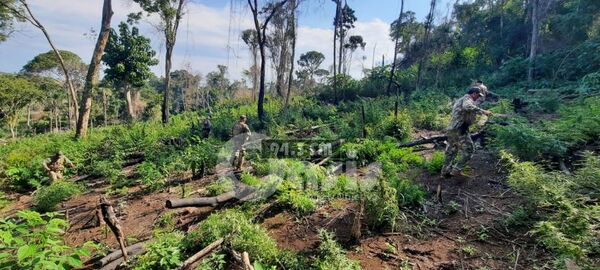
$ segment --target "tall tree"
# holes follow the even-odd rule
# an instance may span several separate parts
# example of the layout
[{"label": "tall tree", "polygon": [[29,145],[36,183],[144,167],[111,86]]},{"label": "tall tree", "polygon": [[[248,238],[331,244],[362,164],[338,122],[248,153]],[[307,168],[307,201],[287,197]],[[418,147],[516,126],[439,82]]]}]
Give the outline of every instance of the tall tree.
[{"label": "tall tree", "polygon": [[341,17],[337,20],[339,25],[338,28],[339,47],[338,56],[338,69],[337,73],[341,73],[344,74],[347,69],[345,59],[346,51],[349,47],[346,46],[348,32],[355,27],[354,24],[357,19],[355,15],[354,16],[355,12],[346,2],[340,12]]},{"label": "tall tree", "polygon": [[[15,4],[16,0],[0,0],[0,42],[6,41],[7,38],[11,35],[14,30],[14,25],[15,21],[24,21],[19,17],[14,15],[14,12],[9,7],[18,8]],[[22,11],[17,12],[21,13]]]},{"label": "tall tree", "polygon": [[5,74],[0,74],[0,109],[5,115],[5,117],[13,138],[17,136],[16,127],[19,121],[21,111],[33,101],[41,96],[41,91],[31,82],[25,78],[13,75]]},{"label": "tall tree", "polygon": [[42,32],[50,46],[54,52],[63,71],[70,96],[75,113],[78,109],[77,93],[71,81],[70,75],[61,54],[54,44],[49,34],[45,28],[37,18],[35,17],[26,1],[27,0],[18,0],[18,2],[8,1],[4,0],[0,1],[0,5],[13,14],[11,15],[18,18],[21,20],[27,21],[37,28]]},{"label": "tall tree", "polygon": [[419,90],[421,86],[423,75],[424,70],[427,62],[426,59],[428,54],[427,51],[429,47],[429,42],[431,31],[434,25],[433,26],[435,11],[437,0],[431,0],[430,5],[430,9],[428,14],[426,18],[425,29],[422,46],[423,46],[421,58],[418,65],[417,72],[416,89]]},{"label": "tall tree", "polygon": [[287,77],[290,65],[293,61],[291,57],[292,42],[294,38],[295,18],[294,14],[296,9],[295,1],[290,0],[276,12],[271,21],[272,26],[269,34],[267,38],[267,46],[269,49],[275,73],[275,90],[280,97],[285,97],[285,89]]},{"label": "tall tree", "polygon": [[541,21],[544,20],[547,13],[553,3],[554,0],[548,0],[544,1],[540,0],[530,0],[531,10],[531,28],[530,49],[528,61],[528,66],[527,79],[530,83],[534,76],[535,62],[535,58],[537,57],[540,35]]},{"label": "tall tree", "polygon": [[159,63],[155,57],[156,53],[152,48],[151,43],[149,39],[139,34],[138,28],[134,26],[130,29],[124,21],[119,24],[119,30],[111,29],[109,40],[102,60],[108,67],[105,71],[105,78],[119,88],[123,90],[127,104],[128,120],[135,120],[137,117],[137,110],[132,93],[134,89],[142,86],[147,82],[151,75],[150,67]]},{"label": "tall tree", "polygon": [[258,89],[259,74],[258,51],[258,40],[256,31],[252,29],[247,29],[242,32],[242,39],[249,48],[252,58],[252,65],[249,70],[251,78],[252,84],[252,95],[254,101],[256,98],[256,93]]},{"label": "tall tree", "polygon": [[[395,71],[397,63],[398,54],[400,45],[400,37],[401,36],[397,35],[394,38],[394,44],[395,42],[394,50],[394,54],[388,83],[386,91],[387,95],[391,94],[391,89],[392,83],[394,80]],[[394,115],[397,119],[398,112],[399,102],[399,87],[397,87],[395,105]],[[401,7],[400,14],[396,22],[400,25],[402,25],[402,21],[404,13],[404,0],[401,0]]]},{"label": "tall tree", "polygon": [[[53,50],[47,51],[49,52],[39,54],[27,63],[22,69],[22,71],[28,74],[49,77],[62,82],[68,95],[69,93],[69,89],[64,80],[65,76],[61,64]],[[72,52],[64,50],[60,50],[59,53],[60,53],[76,91],[83,86],[84,78],[84,73],[87,66],[83,63],[81,58],[76,54]],[[75,123],[77,111],[75,111],[72,105],[72,99],[69,99],[68,116],[70,125]]]},{"label": "tall tree", "polygon": [[158,14],[161,20],[160,28],[164,35],[165,39],[166,54],[165,55],[165,83],[162,107],[162,122],[166,124],[169,120],[170,110],[169,104],[171,87],[170,86],[173,50],[176,42],[178,28],[183,14],[183,10],[185,3],[189,0],[132,0],[137,3],[148,13]]},{"label": "tall tree", "polygon": [[333,24],[334,25],[333,50],[333,81],[334,99],[334,103],[337,103],[337,86],[337,73],[338,75],[336,63],[338,65],[340,64],[335,62],[337,62],[337,39],[341,22],[341,0],[332,0],[336,5],[336,11]]},{"label": "tall tree", "polygon": [[301,55],[298,61],[298,64],[301,72],[305,71],[308,76],[308,79],[311,86],[315,85],[314,84],[314,77],[317,71],[325,59],[325,56],[321,52],[315,51],[310,51]]},{"label": "tall tree", "polygon": [[289,26],[288,27],[290,30],[290,34],[292,39],[291,44],[291,50],[292,50],[290,58],[290,67],[288,75],[288,79],[287,92],[285,102],[284,110],[287,114],[288,107],[289,105],[289,101],[292,89],[294,69],[295,57],[296,53],[297,31],[298,22],[296,14],[298,7],[298,0],[290,0],[290,4],[292,8],[291,14],[291,18],[288,22]]},{"label": "tall tree", "polygon": [[[361,35],[353,35],[348,38],[348,42],[344,44],[344,48],[346,51],[344,54],[344,68],[343,70],[344,74],[348,74],[352,64],[353,53],[359,48],[364,49],[366,45],[366,43]],[[349,57],[345,56],[349,54]]]},{"label": "tall tree", "polygon": [[79,112],[79,116],[76,131],[76,137],[81,138],[86,136],[92,107],[92,99],[93,89],[97,87],[98,83],[98,73],[100,69],[101,59],[108,41],[110,32],[110,24],[113,13],[111,0],[104,0],[103,3],[101,27],[87,73],[85,83],[84,90],[82,94],[82,105]]},{"label": "tall tree", "polygon": [[[266,34],[268,25],[275,14],[288,0],[282,0],[264,7],[260,13],[257,0],[248,0],[248,4],[253,15],[253,19],[256,33],[257,33],[257,38],[261,60],[259,93],[257,109],[259,120],[264,123],[265,116],[264,107],[265,85],[265,80],[266,52],[265,50],[267,38]],[[266,16],[261,24],[259,15],[262,14]]]}]

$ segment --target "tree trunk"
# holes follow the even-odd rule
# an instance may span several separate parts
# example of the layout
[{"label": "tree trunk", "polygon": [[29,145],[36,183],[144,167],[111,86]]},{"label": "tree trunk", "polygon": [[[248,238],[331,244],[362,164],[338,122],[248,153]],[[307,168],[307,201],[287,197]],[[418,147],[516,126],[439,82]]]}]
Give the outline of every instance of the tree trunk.
[{"label": "tree trunk", "polygon": [[88,69],[84,89],[82,96],[82,106],[79,111],[79,115],[77,123],[76,134],[76,138],[81,138],[87,135],[89,119],[90,118],[92,103],[92,95],[93,89],[98,85],[98,77],[97,75],[100,69],[100,62],[110,34],[110,23],[113,13],[111,0],[104,0],[102,16],[101,30],[97,40],[91,62]]},{"label": "tree trunk", "polygon": [[[395,70],[397,63],[397,59],[399,47],[399,34],[395,39],[395,44],[393,60],[391,68],[390,75],[386,91],[388,95],[391,94],[391,87],[392,83],[394,80]],[[394,115],[397,120],[399,102],[399,87],[397,87],[395,104]],[[398,20],[398,25],[400,28],[402,21],[403,12],[404,4],[404,0],[401,0],[401,7],[400,14]]]},{"label": "tree trunk", "polygon": [[344,52],[344,47],[343,45],[345,33],[344,34],[343,26],[344,20],[343,16],[343,11],[341,5],[341,0],[339,2],[340,8],[338,22],[339,40],[338,61],[338,69],[337,73],[339,74],[343,74],[342,71],[343,61],[342,57]]},{"label": "tree trunk", "polygon": [[293,78],[295,59],[296,44],[297,38],[296,30],[297,26],[296,13],[296,0],[291,0],[291,4],[293,9],[292,11],[291,24],[292,37],[291,52],[291,61],[288,79],[287,91],[284,108],[284,112],[287,114],[292,87],[293,82]]},{"label": "tree trunk", "polygon": [[426,57],[428,55],[427,51],[429,47],[429,40],[430,34],[433,24],[435,10],[436,2],[438,0],[431,0],[430,6],[430,10],[426,21],[423,45],[423,51],[420,57],[421,57],[418,64],[417,76],[416,89],[420,90],[423,78],[423,74],[427,64]]},{"label": "tree trunk", "polygon": [[170,72],[172,65],[171,59],[172,55],[172,51],[173,47],[167,42],[166,46],[167,46],[165,66],[165,87],[163,96],[162,109],[162,122],[165,124],[169,122],[170,111],[169,107],[170,91],[170,78],[171,80]]},{"label": "tree trunk", "polygon": [[528,68],[527,79],[530,83],[533,79],[533,74],[535,67],[535,63],[534,63],[537,53],[537,49],[539,34],[539,9],[540,3],[539,5],[539,0],[531,0],[532,10],[531,16],[532,28],[531,37],[530,50]]},{"label": "tree trunk", "polygon": [[339,23],[340,11],[340,1],[342,0],[335,0],[336,4],[336,14],[334,20],[334,28],[333,49],[333,81],[334,99],[334,103],[337,103],[337,69],[336,65],[337,59],[336,61],[337,45],[337,36]]},{"label": "tree trunk", "polygon": [[163,124],[167,124],[169,121],[170,110],[169,106],[170,92],[171,91],[170,86],[171,76],[170,71],[172,67],[172,55],[173,51],[176,41],[177,32],[179,24],[183,10],[183,5],[186,0],[179,0],[178,4],[178,8],[175,17],[175,21],[171,29],[165,29],[165,40],[166,45],[165,66],[165,86],[162,105],[162,120]]},{"label": "tree trunk", "polygon": [[27,108],[27,125],[30,129],[31,127],[31,105],[28,105]]},{"label": "tree trunk", "polygon": [[134,102],[132,98],[132,95],[131,90],[127,85],[125,88],[125,96],[127,104],[128,116],[128,121],[132,121],[136,119],[136,115],[134,106]]},{"label": "tree trunk", "polygon": [[107,90],[103,89],[102,92],[103,111],[104,125],[107,126],[108,124],[108,113],[107,111],[108,103],[106,91]]}]

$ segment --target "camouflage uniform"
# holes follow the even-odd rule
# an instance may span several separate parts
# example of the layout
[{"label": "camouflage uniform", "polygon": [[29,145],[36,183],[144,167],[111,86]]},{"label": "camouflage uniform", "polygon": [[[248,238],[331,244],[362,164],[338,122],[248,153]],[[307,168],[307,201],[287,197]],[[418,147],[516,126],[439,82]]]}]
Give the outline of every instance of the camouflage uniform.
[{"label": "camouflage uniform", "polygon": [[53,182],[57,180],[63,179],[63,173],[66,164],[74,168],[74,164],[62,153],[58,153],[52,157],[47,159],[43,161],[43,166],[47,173],[51,181]]},{"label": "camouflage uniform", "polygon": [[[475,122],[477,114],[483,113],[485,111],[478,107],[472,97],[467,94],[456,101],[453,106],[451,121],[447,129],[448,145],[446,149],[444,165],[442,170],[442,174],[450,173],[453,170],[458,171],[462,170],[466,164],[471,158],[474,151],[474,146],[469,133],[469,127]],[[456,157],[460,154],[460,159],[455,162]]]},{"label": "camouflage uniform", "polygon": [[245,150],[244,148],[244,144],[248,139],[251,134],[251,132],[247,124],[240,121],[236,123],[233,127],[232,132],[233,136],[232,141],[233,139],[233,151],[231,159],[231,162],[235,169],[241,169],[243,162],[243,155]]}]

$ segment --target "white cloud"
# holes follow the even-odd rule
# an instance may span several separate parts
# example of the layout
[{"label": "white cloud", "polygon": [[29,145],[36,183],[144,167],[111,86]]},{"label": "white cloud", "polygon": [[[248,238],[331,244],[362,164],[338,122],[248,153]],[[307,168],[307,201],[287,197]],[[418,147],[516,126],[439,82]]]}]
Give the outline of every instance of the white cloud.
[{"label": "white cloud", "polygon": [[[242,78],[242,71],[250,66],[250,59],[247,47],[241,40],[240,35],[241,31],[253,27],[251,16],[245,5],[234,2],[233,11],[228,5],[222,8],[211,7],[194,2],[189,2],[184,18],[180,26],[173,60],[175,69],[182,68],[189,62],[193,69],[204,74],[214,70],[218,64],[229,65],[229,76],[235,79]],[[31,0],[32,11],[45,26],[59,49],[70,50],[78,54],[87,62],[92,55],[95,39],[87,39],[82,35],[92,29],[99,30],[101,17],[102,1],[96,0]],[[0,45],[0,58],[6,60],[0,63],[0,71],[11,72],[16,71],[36,55],[50,49],[39,30],[23,23],[23,32],[19,33]],[[390,59],[393,52],[393,42],[388,38],[389,24],[378,19],[367,21],[358,21],[351,34],[362,35],[367,43],[365,50],[359,50],[354,54],[351,75],[358,77],[362,75],[360,61],[363,56],[367,58],[365,66],[371,68],[373,50],[376,45],[375,56],[379,64],[382,54],[386,54],[386,59]],[[332,63],[332,29],[301,26],[303,21],[300,21],[297,46],[297,59],[301,53],[311,50],[320,51],[327,56],[322,68],[328,68]],[[158,21],[154,16],[141,21],[139,26],[142,33],[152,39],[153,46],[160,54],[160,64],[152,68],[157,74],[163,75],[164,53],[163,36],[151,25],[156,25]],[[115,13],[112,20],[112,27],[125,20],[128,13],[140,11],[139,6],[130,0],[113,2],[113,9]],[[230,20],[230,13],[235,16]]]},{"label": "white cloud", "polygon": [[[373,50],[375,57],[375,65],[380,64],[382,55],[385,55],[386,59],[390,59],[393,57],[394,43],[389,37],[389,24],[379,19],[375,19],[370,21],[356,21],[355,28],[350,31],[349,35],[361,35],[367,44],[364,50],[359,49],[354,53],[350,73],[353,76],[358,78],[362,76],[362,57],[366,57],[364,64],[365,68],[371,68],[373,61]],[[301,27],[300,25],[298,33],[298,50],[300,54],[312,50],[319,51],[325,55],[326,59],[321,68],[329,68],[333,62],[333,49],[332,45],[333,37],[333,29]]]}]

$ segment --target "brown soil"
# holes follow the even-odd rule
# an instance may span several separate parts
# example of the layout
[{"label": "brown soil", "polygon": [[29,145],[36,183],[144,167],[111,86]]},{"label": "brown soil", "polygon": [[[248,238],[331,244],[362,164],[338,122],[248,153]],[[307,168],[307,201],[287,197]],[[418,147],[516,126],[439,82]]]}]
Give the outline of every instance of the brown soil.
[{"label": "brown soil", "polygon": [[[319,244],[318,231],[322,229],[334,231],[338,239],[349,251],[348,256],[352,259],[359,261],[363,269],[399,269],[403,266],[407,269],[487,269],[531,269],[538,259],[544,259],[543,251],[536,249],[530,238],[522,236],[516,237],[504,229],[500,222],[520,205],[521,201],[505,184],[506,175],[496,168],[496,158],[489,153],[478,151],[470,164],[473,169],[470,177],[444,179],[436,175],[422,173],[417,180],[429,192],[429,198],[422,209],[405,210],[408,218],[401,227],[399,232],[369,232],[363,224],[363,237],[358,245],[350,243],[350,230],[357,205],[348,201],[339,200],[328,203],[309,216],[298,218],[286,212],[274,216],[265,220],[263,225],[282,247],[303,253],[313,253]],[[443,203],[438,203],[435,197],[435,192],[439,182],[443,189]],[[425,219],[436,225],[424,225]]]},{"label": "brown soil", "polygon": [[[531,240],[521,233],[516,237],[499,224],[502,220],[520,205],[521,201],[505,184],[506,175],[496,168],[496,157],[479,149],[471,162],[471,177],[445,179],[423,172],[416,179],[428,192],[428,200],[421,209],[405,209],[406,219],[398,232],[371,232],[363,225],[363,236],[359,244],[351,243],[350,231],[358,207],[356,203],[346,200],[335,200],[325,203],[316,211],[308,216],[300,217],[285,211],[266,218],[262,223],[281,248],[293,250],[303,254],[314,254],[319,242],[318,233],[321,228],[334,232],[338,240],[348,251],[349,257],[360,262],[364,269],[411,269],[493,269],[530,269],[544,257],[543,250],[536,249]],[[131,243],[151,238],[154,224],[168,214],[178,227],[185,229],[190,225],[198,222],[214,209],[210,207],[168,210],[164,207],[166,199],[181,197],[181,187],[174,185],[166,190],[146,194],[138,187],[131,187],[125,195],[107,196],[113,202],[125,234]],[[78,245],[90,240],[100,242],[114,248],[118,246],[114,235],[104,226],[97,226],[95,209],[100,195],[108,190],[105,184],[63,203],[58,210],[66,210],[71,225],[66,236],[67,245]],[[31,196],[21,196],[3,215],[9,215],[17,210],[31,207]],[[195,190],[212,180],[214,176],[188,181],[185,185],[188,191]],[[438,203],[434,195],[439,182],[443,189],[443,203]],[[421,152],[428,157],[432,150]],[[178,177],[178,179],[189,178],[188,174]],[[135,166],[128,168],[133,173]]]}]

